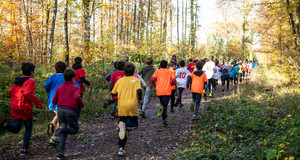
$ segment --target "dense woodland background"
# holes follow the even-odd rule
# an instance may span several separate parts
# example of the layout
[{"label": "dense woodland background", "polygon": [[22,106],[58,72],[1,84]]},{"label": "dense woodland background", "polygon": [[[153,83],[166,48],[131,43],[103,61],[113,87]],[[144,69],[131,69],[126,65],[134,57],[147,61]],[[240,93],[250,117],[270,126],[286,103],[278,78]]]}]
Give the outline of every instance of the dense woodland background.
[{"label": "dense woodland background", "polygon": [[200,12],[201,8],[197,0],[75,0],[1,0],[0,5],[0,31],[1,39],[0,43],[1,61],[3,67],[9,64],[18,63],[27,60],[31,61],[38,65],[52,64],[59,60],[63,60],[70,64],[73,57],[81,55],[87,63],[105,60],[115,60],[123,54],[129,55],[133,61],[142,61],[144,57],[151,56],[155,59],[169,58],[171,54],[177,53],[180,58],[203,58],[213,54],[218,58],[234,59],[254,59],[256,55],[262,63],[288,63],[299,70],[300,20],[300,0],[240,0],[236,1],[224,0],[219,0],[218,5],[223,17],[222,21],[216,22],[205,44],[199,43],[199,32],[201,32]]},{"label": "dense woodland background", "polygon": [[[104,111],[102,104],[110,96],[104,76],[113,68],[113,61],[120,60],[125,53],[138,68],[143,65],[146,57],[153,57],[156,66],[161,59],[170,59],[172,54],[176,54],[178,59],[187,59],[191,58],[200,59],[213,55],[220,60],[225,59],[244,59],[257,60],[261,65],[253,71],[249,80],[243,84],[237,93],[208,105],[201,118],[201,122],[194,125],[185,143],[180,145],[170,158],[183,159],[238,159],[294,159],[300,158],[300,78],[299,74],[300,66],[300,0],[220,0],[216,3],[222,15],[222,19],[211,26],[206,42],[200,42],[200,34],[203,30],[201,19],[201,6],[198,0],[0,0],[0,117],[10,119],[10,97],[8,92],[15,78],[21,74],[20,64],[26,61],[33,62],[37,67],[35,73],[36,88],[35,95],[44,102],[43,110],[34,109],[34,125],[33,138],[45,135],[46,127],[54,116],[47,106],[47,94],[44,88],[44,83],[55,72],[54,65],[57,61],[65,61],[70,67],[73,63],[73,59],[77,56],[83,57],[83,65],[86,72],[87,79],[91,81],[92,86],[86,90],[84,98],[86,105],[86,111],[82,112],[81,121],[87,118],[94,118],[102,115]],[[22,139],[22,134],[13,135],[0,129],[0,154],[8,146],[16,144]]]}]

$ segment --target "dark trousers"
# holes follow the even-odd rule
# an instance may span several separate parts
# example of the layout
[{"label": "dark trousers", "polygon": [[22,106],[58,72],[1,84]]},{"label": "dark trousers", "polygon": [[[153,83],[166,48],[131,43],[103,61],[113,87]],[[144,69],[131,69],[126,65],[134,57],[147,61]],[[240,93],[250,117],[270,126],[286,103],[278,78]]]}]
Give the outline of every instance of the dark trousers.
[{"label": "dark trousers", "polygon": [[13,119],[10,124],[9,124],[4,128],[7,130],[10,132],[11,132],[15,134],[19,133],[22,127],[22,121],[24,124],[25,128],[25,132],[23,138],[23,144],[22,149],[28,150],[29,148],[29,143],[32,133],[33,126],[32,123],[32,118],[27,120],[17,119]]},{"label": "dark trousers", "polygon": [[218,79],[214,79],[213,88],[215,91],[216,87],[217,83],[218,83]]},{"label": "dark trousers", "polygon": [[170,96],[165,96],[167,95],[163,96],[158,96],[160,100],[160,102],[163,107],[163,109],[162,120],[166,120],[167,116],[167,108],[170,98]]},{"label": "dark trousers", "polygon": [[198,93],[192,93],[193,101],[195,104],[194,115],[197,115],[198,111],[200,107],[201,99],[202,95]]},{"label": "dark trousers", "polygon": [[207,88],[208,86],[208,91],[212,91],[213,83],[214,85],[215,81],[212,77],[211,79],[208,79],[208,84]]},{"label": "dark trousers", "polygon": [[182,104],[181,98],[182,100],[182,94],[184,90],[184,88],[178,88],[178,93],[177,102],[178,104]]},{"label": "dark trousers", "polygon": [[59,154],[64,155],[65,143],[66,137],[67,139],[67,134],[74,134],[78,133],[79,128],[78,124],[77,115],[76,111],[72,110],[65,109],[63,108],[59,108],[58,111],[58,117],[59,125],[65,124],[66,128],[61,131],[59,143]]},{"label": "dark trousers", "polygon": [[[121,121],[125,123],[126,131],[131,131],[137,129],[138,125],[138,118],[137,116],[129,117],[120,116],[119,118],[119,122]],[[125,137],[122,141],[119,137],[119,141],[118,143],[120,148],[121,146],[124,150],[125,145],[127,141],[127,137],[128,138],[126,134]]]},{"label": "dark trousers", "polygon": [[223,79],[222,77],[222,86],[226,85],[225,84],[225,80],[227,83],[227,89],[229,89],[230,78],[229,80],[229,78]]},{"label": "dark trousers", "polygon": [[176,90],[175,89],[171,91],[171,109],[173,110],[175,102],[175,94]]}]

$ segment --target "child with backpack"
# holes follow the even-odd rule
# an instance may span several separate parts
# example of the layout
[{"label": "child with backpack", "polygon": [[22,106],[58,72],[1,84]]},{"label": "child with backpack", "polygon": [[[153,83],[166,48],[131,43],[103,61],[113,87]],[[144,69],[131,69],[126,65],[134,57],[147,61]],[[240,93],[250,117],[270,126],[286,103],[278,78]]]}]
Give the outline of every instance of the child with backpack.
[{"label": "child with backpack", "polygon": [[159,107],[159,111],[157,115],[158,117],[162,117],[163,122],[162,126],[164,127],[167,126],[167,108],[170,98],[172,90],[172,86],[175,84],[176,80],[174,75],[167,67],[168,64],[166,60],[162,60],[160,63],[160,69],[155,71],[151,79],[151,82],[156,89],[156,93],[160,100],[161,106]]},{"label": "child with backpack", "polygon": [[224,92],[225,88],[225,82],[227,82],[227,92],[229,89],[230,77],[229,77],[231,70],[232,72],[232,67],[227,60],[226,62],[225,60],[225,65],[222,65],[220,68],[222,72],[221,81],[222,79],[222,92]]},{"label": "child with backpack", "polygon": [[202,72],[203,65],[201,61],[200,61],[196,63],[196,65],[197,71],[195,71],[189,76],[188,81],[189,89],[191,89],[193,100],[190,107],[190,111],[194,113],[193,114],[192,118],[195,119],[196,119],[200,105],[204,85],[206,84],[208,80],[207,79],[206,74],[203,70]]},{"label": "child with backpack", "polygon": [[233,81],[235,82],[233,83],[235,87],[238,83],[238,77],[239,71],[238,73],[239,67],[236,63],[236,61],[234,61],[231,63],[233,67],[232,66],[232,70],[229,75],[229,76],[232,82]]},{"label": "child with backpack", "polygon": [[[48,79],[44,85],[45,88],[47,93],[48,93],[48,103],[49,109],[55,113],[55,116],[48,126],[48,133],[51,137],[49,141],[50,144],[54,144],[58,143],[57,139],[54,134],[55,134],[54,132],[59,126],[57,114],[57,109],[58,111],[57,105],[53,104],[52,101],[55,94],[57,88],[62,85],[65,81],[63,73],[67,67],[67,66],[64,62],[60,61],[55,64],[55,66],[56,74],[54,74],[48,78]],[[56,126],[56,129],[53,128]]]},{"label": "child with backpack", "polygon": [[73,82],[75,78],[76,74],[74,70],[70,69],[68,69],[64,71],[64,77],[65,81],[62,85],[58,87],[53,98],[52,103],[58,106],[58,115],[59,127],[55,132],[55,136],[60,136],[59,143],[59,151],[57,157],[57,159],[67,159],[64,155],[65,149],[65,144],[66,138],[68,134],[74,134],[78,133],[79,128],[78,123],[78,116],[79,116],[76,111],[79,109],[76,109],[80,106],[84,107],[83,101],[82,101],[80,93],[80,88]]},{"label": "child with backpack", "polygon": [[131,131],[137,128],[138,126],[138,117],[139,113],[138,104],[141,103],[142,97],[142,93],[140,81],[139,79],[134,77],[135,66],[131,63],[127,62],[124,67],[125,77],[122,78],[118,80],[114,86],[113,90],[111,92],[114,96],[118,96],[118,105],[119,121],[118,125],[119,129],[119,143],[118,141],[119,146],[118,155],[123,156],[125,153],[125,148],[124,148],[127,141],[128,136],[127,131]]},{"label": "child with backpack", "polygon": [[182,60],[178,63],[180,64],[180,68],[176,70],[176,80],[178,84],[177,85],[178,91],[178,95],[175,105],[176,106],[182,107],[183,105],[181,100],[182,98],[182,94],[184,90],[185,88],[186,90],[187,84],[187,79],[189,75],[190,77],[191,72],[186,68],[185,67],[185,62],[186,61]]},{"label": "child with backpack", "polygon": [[146,58],[146,65],[142,67],[138,73],[139,74],[143,76],[141,77],[145,80],[146,84],[146,88],[143,102],[141,114],[142,118],[145,118],[145,110],[150,98],[151,90],[151,89],[153,86],[151,83],[151,78],[155,70],[152,65],[153,63],[153,59],[151,57],[147,57],[149,58]]},{"label": "child with backpack", "polygon": [[32,78],[34,77],[35,65],[31,63],[22,63],[22,67],[21,67],[23,75],[15,78],[14,85],[10,88],[9,92],[11,100],[11,119],[12,119],[11,123],[7,123],[4,119],[0,118],[0,127],[2,127],[8,131],[15,134],[19,133],[23,123],[25,127],[25,132],[23,138],[23,144],[22,149],[20,153],[21,156],[24,156],[29,153],[29,142],[32,134],[33,124],[33,107],[32,103],[34,103],[37,108],[42,108],[42,103],[34,94],[36,87],[35,82]]}]

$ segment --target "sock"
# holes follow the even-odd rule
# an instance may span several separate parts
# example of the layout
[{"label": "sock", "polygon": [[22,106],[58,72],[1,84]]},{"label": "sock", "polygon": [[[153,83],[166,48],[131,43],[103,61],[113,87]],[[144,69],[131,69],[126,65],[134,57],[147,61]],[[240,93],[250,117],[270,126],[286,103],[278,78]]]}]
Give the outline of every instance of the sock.
[{"label": "sock", "polygon": [[54,136],[52,136],[51,139],[56,140],[56,137]]},{"label": "sock", "polygon": [[50,122],[54,125],[52,126],[56,126],[56,124],[54,122]]}]

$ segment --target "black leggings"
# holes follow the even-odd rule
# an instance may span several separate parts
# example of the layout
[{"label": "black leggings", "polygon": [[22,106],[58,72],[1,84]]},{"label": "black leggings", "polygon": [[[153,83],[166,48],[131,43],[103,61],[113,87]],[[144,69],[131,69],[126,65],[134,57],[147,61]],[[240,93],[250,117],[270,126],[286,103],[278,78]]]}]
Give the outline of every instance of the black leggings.
[{"label": "black leggings", "polygon": [[227,83],[227,89],[229,89],[230,79],[228,78],[224,79],[222,79],[222,86],[226,85],[225,84],[225,80]]},{"label": "black leggings", "polygon": [[175,101],[175,92],[176,90],[175,89],[171,91],[171,109],[175,108],[174,107]]}]

